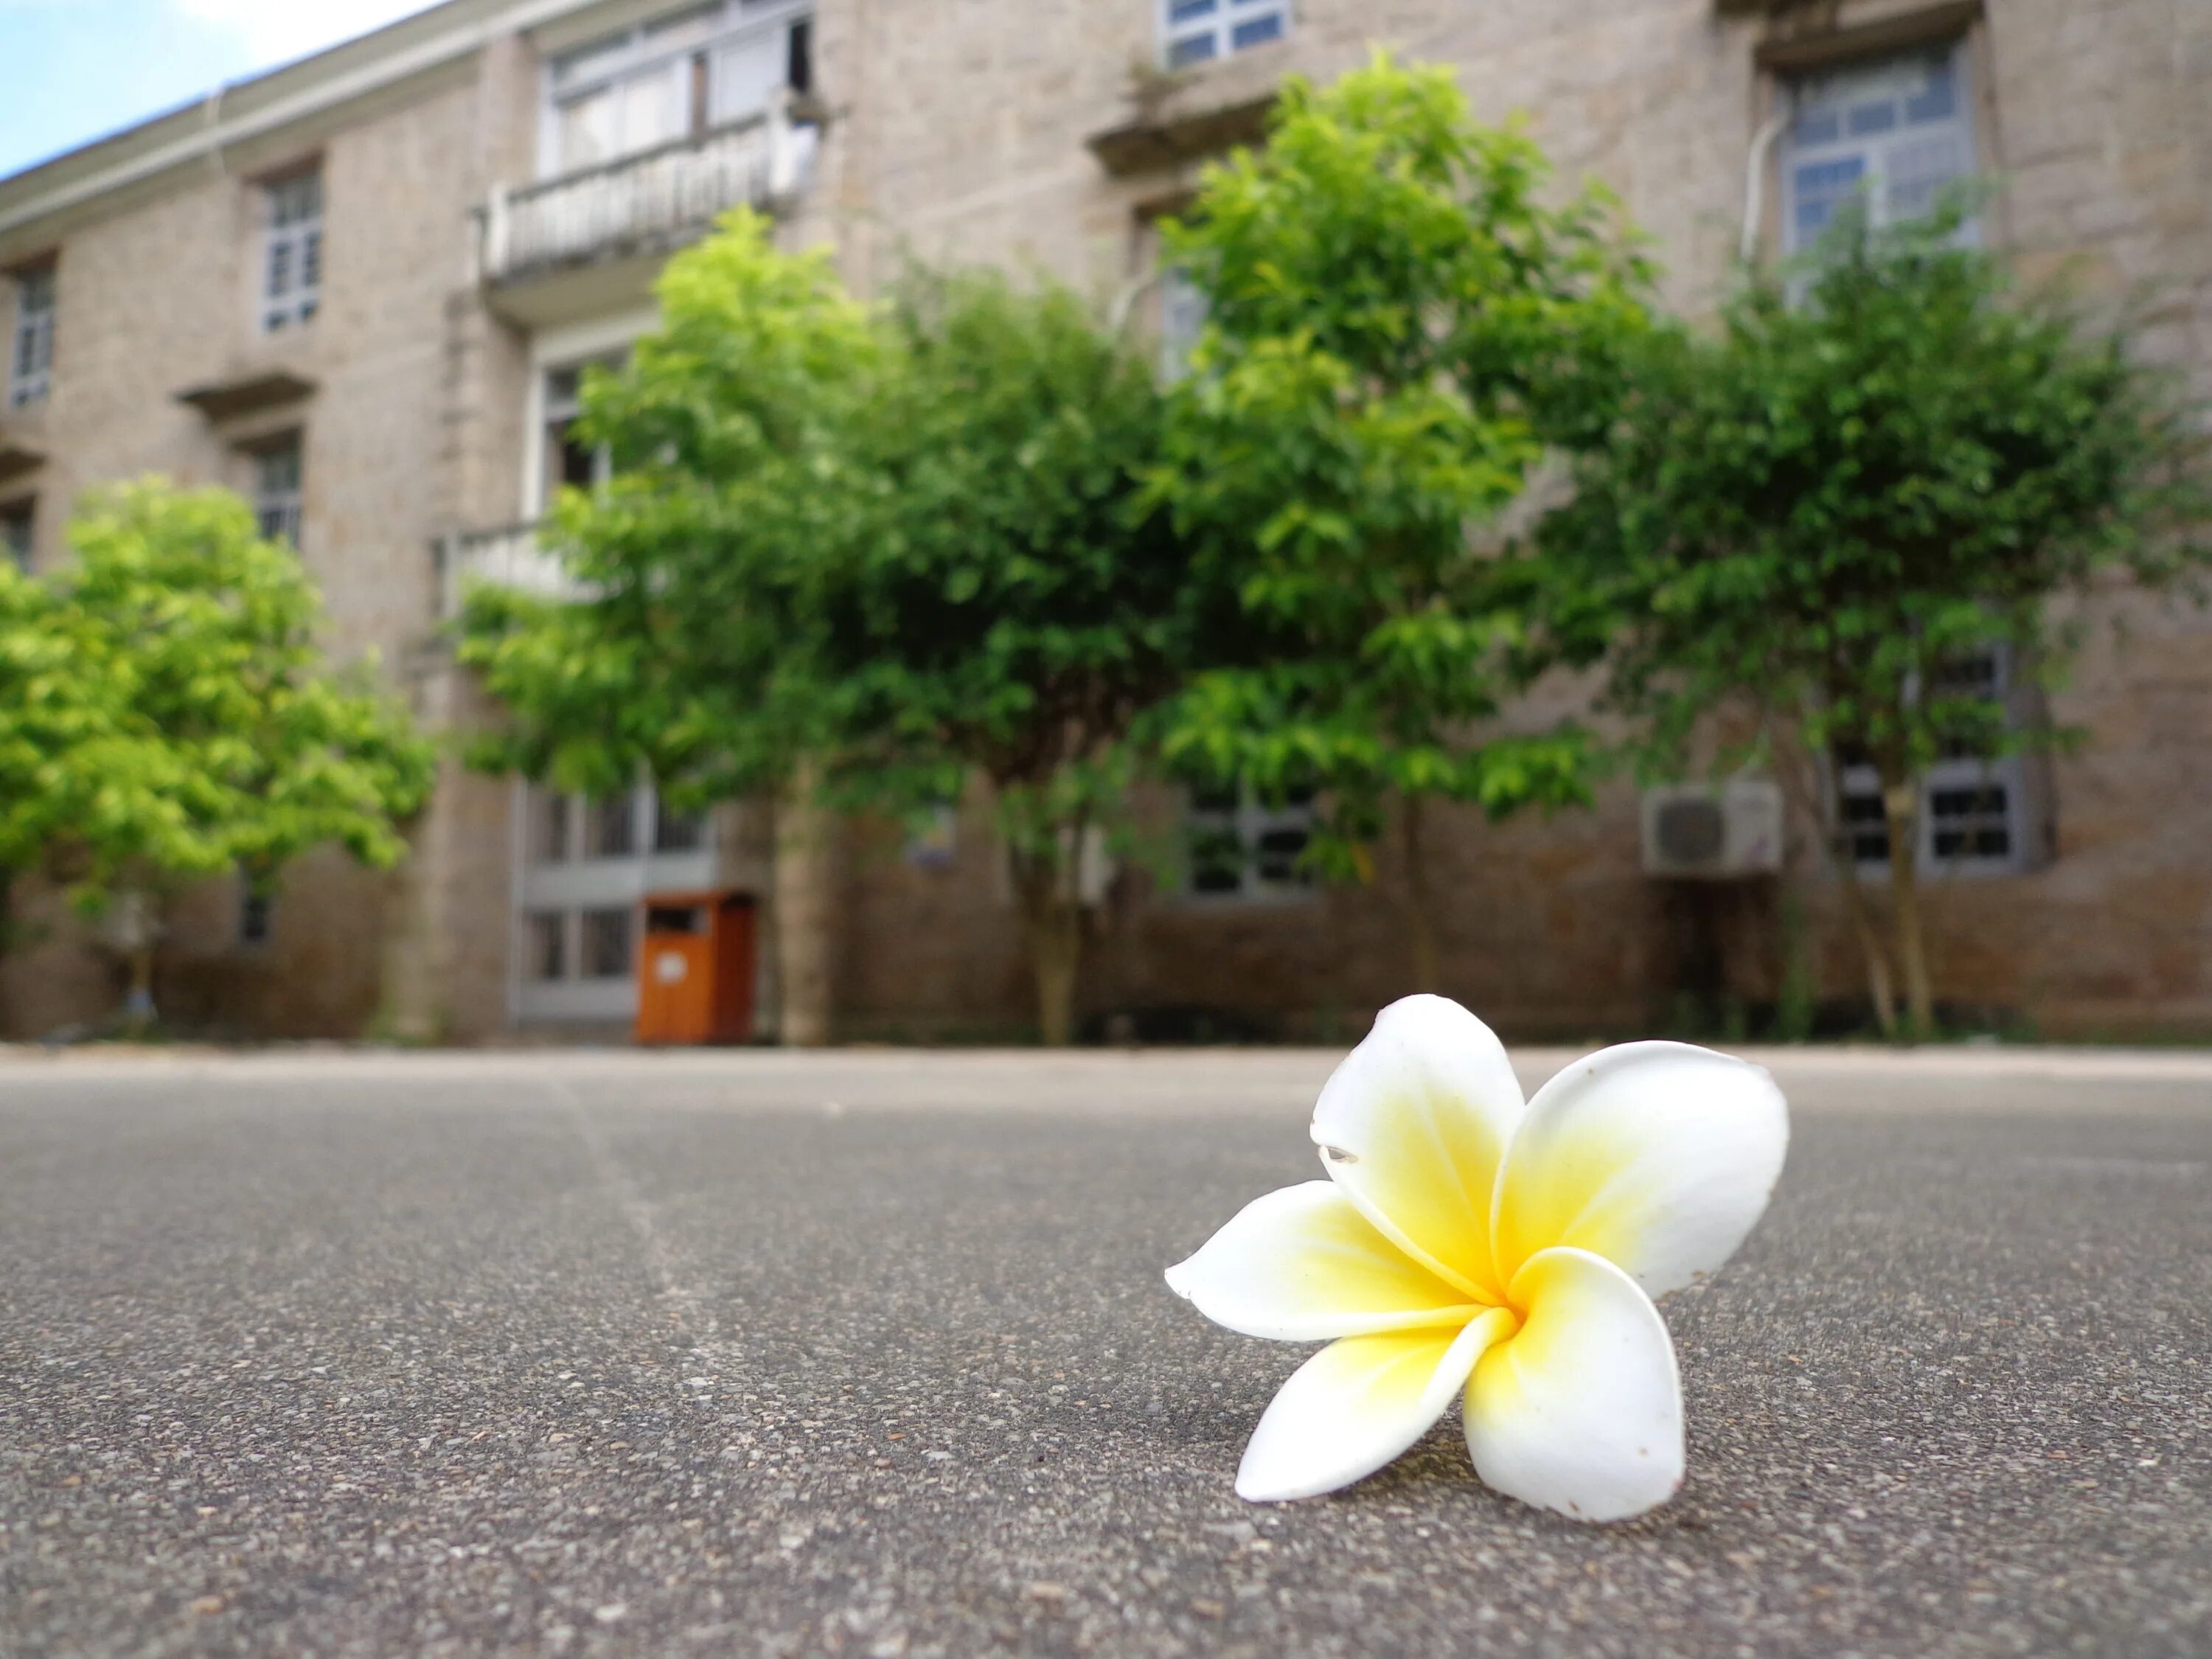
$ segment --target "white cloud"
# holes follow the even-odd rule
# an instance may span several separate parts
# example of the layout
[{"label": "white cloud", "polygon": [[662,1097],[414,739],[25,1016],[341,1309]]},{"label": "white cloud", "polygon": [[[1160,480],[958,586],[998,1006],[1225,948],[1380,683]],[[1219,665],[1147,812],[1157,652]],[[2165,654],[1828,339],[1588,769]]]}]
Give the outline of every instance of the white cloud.
[{"label": "white cloud", "polygon": [[433,0],[162,0],[179,14],[217,28],[240,40],[257,69],[269,66],[322,49],[427,7]]}]

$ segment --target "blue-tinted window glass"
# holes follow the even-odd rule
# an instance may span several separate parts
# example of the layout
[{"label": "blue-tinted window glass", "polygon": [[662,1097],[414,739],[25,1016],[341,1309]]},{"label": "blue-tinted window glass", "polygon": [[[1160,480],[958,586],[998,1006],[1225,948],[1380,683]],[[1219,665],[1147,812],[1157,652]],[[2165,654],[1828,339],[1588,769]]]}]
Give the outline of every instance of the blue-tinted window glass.
[{"label": "blue-tinted window glass", "polygon": [[1170,22],[1179,24],[1214,13],[1217,0],[1171,0],[1170,13]]},{"label": "blue-tinted window glass", "polygon": [[1170,64],[1178,67],[1210,59],[1215,56],[1215,40],[1212,33],[1194,37],[1176,42],[1170,51]]},{"label": "blue-tinted window glass", "polygon": [[1910,124],[1949,119],[1956,112],[1956,86],[1948,62],[1940,62],[1931,66],[1928,85],[1923,92],[1908,99],[1905,106],[1906,119]]},{"label": "blue-tinted window glass", "polygon": [[1805,145],[1830,142],[1839,137],[1840,127],[1838,112],[1832,108],[1813,108],[1798,114],[1793,128],[1794,143]]},{"label": "blue-tinted window glass", "polygon": [[1282,32],[1282,15],[1279,13],[1273,13],[1235,25],[1232,33],[1233,49],[1243,49],[1280,38]]},{"label": "blue-tinted window glass", "polygon": [[1896,108],[1893,101],[1884,100],[1878,102],[1861,104],[1850,109],[1848,115],[1849,131],[1854,137],[1891,131],[1897,124]]}]

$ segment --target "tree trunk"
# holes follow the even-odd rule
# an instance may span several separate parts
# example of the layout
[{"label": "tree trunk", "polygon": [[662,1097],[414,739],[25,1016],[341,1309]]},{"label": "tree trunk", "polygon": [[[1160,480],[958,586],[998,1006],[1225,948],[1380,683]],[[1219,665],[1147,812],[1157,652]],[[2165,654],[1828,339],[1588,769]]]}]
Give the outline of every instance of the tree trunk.
[{"label": "tree trunk", "polygon": [[1404,797],[1401,825],[1407,904],[1407,928],[1412,957],[1413,991],[1432,994],[1440,990],[1439,951],[1431,895],[1425,838],[1424,801],[1417,793]]},{"label": "tree trunk", "polygon": [[133,1035],[143,1034],[153,1025],[158,1014],[152,996],[155,951],[150,940],[136,945],[128,953],[129,979],[123,1018],[126,1030]]},{"label": "tree trunk", "polygon": [[1889,962],[1861,883],[1847,836],[1839,825],[1831,828],[1816,781],[1808,776],[1813,768],[1801,744],[1788,743],[1785,750],[1802,763],[1796,765],[1784,757],[1785,744],[1778,740],[1775,750],[1779,769],[1799,808],[1814,828],[1817,841],[1838,879],[1846,917],[1859,946],[1878,1030],[1886,1039],[1897,1036],[1895,994]]},{"label": "tree trunk", "polygon": [[775,847],[772,922],[775,949],[778,1036],[785,1046],[815,1047],[827,1045],[831,1036],[830,817],[815,801],[812,771],[803,768],[775,806]]},{"label": "tree trunk", "polygon": [[1040,860],[1018,857],[1016,871],[1027,945],[1037,1000],[1039,1038],[1046,1047],[1066,1047],[1073,1042],[1081,953],[1082,911],[1071,889],[1077,872]]},{"label": "tree trunk", "polygon": [[1893,782],[1885,777],[1882,796],[1889,838],[1893,921],[1906,997],[1906,1035],[1914,1041],[1924,1041],[1934,1036],[1932,985],[1929,971],[1917,879],[1917,781],[1908,778]]},{"label": "tree trunk", "polygon": [[1893,1040],[1899,1034],[1895,991],[1887,951],[1877,930],[1845,838],[1837,837],[1830,840],[1832,860],[1837,869],[1847,915],[1861,948],[1878,1029],[1883,1038]]}]

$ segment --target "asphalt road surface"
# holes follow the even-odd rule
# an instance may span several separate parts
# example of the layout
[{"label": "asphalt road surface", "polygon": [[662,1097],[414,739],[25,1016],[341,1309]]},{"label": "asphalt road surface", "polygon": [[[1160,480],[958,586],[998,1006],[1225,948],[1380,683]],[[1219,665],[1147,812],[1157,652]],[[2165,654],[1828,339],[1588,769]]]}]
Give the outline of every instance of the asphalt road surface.
[{"label": "asphalt road surface", "polygon": [[1037,1056],[864,1053],[0,1060],[0,1655],[1301,1655],[1819,1656],[2212,1654],[2212,1057],[2026,1053],[1778,1056],[1796,1132],[1768,1218],[1729,1270],[1666,1306],[1686,1380],[1690,1479],[1674,1504],[1636,1524],[1587,1529],[1514,1504],[1475,1482],[1453,1419],[1394,1468],[1336,1498],[1260,1510],[1231,1491],[1245,1437],[1303,1351],[1218,1331],[1164,1288],[1159,1273],[1258,1192],[1314,1174],[1304,1120],[1332,1057],[1312,1054]]}]

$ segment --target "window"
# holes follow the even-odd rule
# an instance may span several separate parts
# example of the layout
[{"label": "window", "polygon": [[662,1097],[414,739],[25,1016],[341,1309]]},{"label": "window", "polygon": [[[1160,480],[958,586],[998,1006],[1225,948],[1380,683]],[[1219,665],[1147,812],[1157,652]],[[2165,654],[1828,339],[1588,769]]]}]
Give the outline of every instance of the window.
[{"label": "window", "polygon": [[1161,372],[1163,378],[1172,384],[1189,373],[1189,359],[1206,322],[1210,307],[1206,293],[1180,267],[1170,266],[1163,272],[1159,287]]},{"label": "window", "polygon": [[0,554],[4,554],[21,571],[29,572],[34,550],[35,502],[32,497],[0,504]]},{"label": "window", "polygon": [[265,186],[265,222],[262,320],[264,331],[274,332],[310,322],[319,308],[322,270],[323,192],[320,172],[304,173]]},{"label": "window", "polygon": [[254,504],[259,532],[264,539],[282,542],[296,549],[301,544],[302,509],[302,466],[301,441],[295,434],[254,454],[255,477]]},{"label": "window", "polygon": [[589,364],[574,364],[547,370],[544,383],[543,481],[541,510],[550,510],[559,490],[564,487],[591,489],[604,483],[611,473],[611,454],[605,447],[586,444],[574,430],[581,411],[580,390],[586,368],[595,366],[617,370],[624,359],[617,356]]},{"label": "window", "polygon": [[1876,226],[1899,222],[1929,212],[1945,186],[1972,174],[1975,165],[1971,112],[1965,83],[1964,53],[1954,45],[1863,63],[1798,79],[1790,87],[1792,118],[1781,155],[1786,249],[1799,252],[1813,245],[1846,202],[1863,195]]},{"label": "window", "polygon": [[526,916],[526,971],[528,977],[538,981],[556,981],[568,978],[568,917],[560,912],[536,912]]},{"label": "window", "polygon": [[706,820],[702,813],[684,811],[671,806],[664,797],[655,791],[653,802],[653,850],[659,854],[696,851],[705,844]]},{"label": "window", "polygon": [[1161,0],[1164,61],[1170,69],[1182,68],[1284,38],[1289,27],[1289,0]]},{"label": "window", "polygon": [[[1932,763],[1922,781],[1917,863],[1923,868],[1968,875],[2014,873],[2031,866],[2040,851],[2033,835],[2027,765],[2019,755],[1990,758],[1955,751]],[[1871,872],[1885,870],[1889,860],[1890,843],[1877,773],[1861,756],[1843,755],[1838,773],[1838,810],[1856,862]],[[1965,657],[1944,672],[1942,694],[1948,697],[1980,696],[2007,706],[2007,724],[2016,723],[2010,652],[1995,647]]]},{"label": "window", "polygon": [[528,852],[530,861],[540,864],[559,864],[571,857],[571,802],[568,795],[532,789],[529,796]]},{"label": "window", "polygon": [[801,94],[812,89],[811,27],[805,0],[726,0],[694,7],[568,52],[552,62],[548,72],[544,171],[555,177],[606,163],[762,113],[781,88]]},{"label": "window", "polygon": [[258,889],[244,875],[240,876],[235,931],[236,943],[242,947],[259,947],[268,945],[273,935],[274,895]]},{"label": "window", "polygon": [[627,908],[611,908],[586,910],[580,916],[582,977],[588,979],[625,978],[632,969],[633,912]]},{"label": "window", "polygon": [[56,264],[50,260],[16,274],[15,320],[9,360],[9,405],[23,409],[44,402],[50,390],[54,339],[56,302]]},{"label": "window", "polygon": [[635,795],[627,793],[582,802],[584,815],[584,857],[589,860],[631,856],[637,849],[635,831],[636,805]]},{"label": "window", "polygon": [[1193,790],[1185,813],[1185,849],[1188,890],[1196,895],[1254,898],[1301,894],[1311,886],[1311,878],[1303,861],[1314,832],[1311,792],[1294,792],[1279,805],[1271,805],[1249,791],[1223,788]]}]

